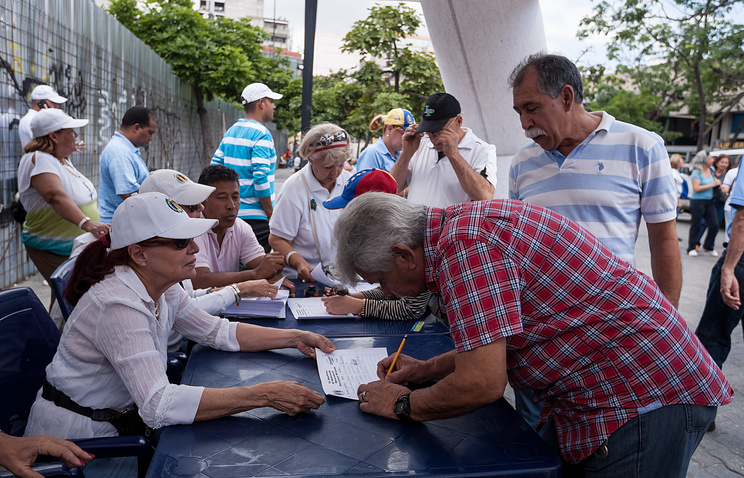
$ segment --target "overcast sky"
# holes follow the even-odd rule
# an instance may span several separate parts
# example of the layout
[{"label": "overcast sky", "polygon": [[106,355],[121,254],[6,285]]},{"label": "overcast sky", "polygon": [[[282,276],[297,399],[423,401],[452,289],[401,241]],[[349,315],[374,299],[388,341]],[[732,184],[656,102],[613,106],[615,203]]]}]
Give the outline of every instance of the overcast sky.
[{"label": "overcast sky", "polygon": [[[596,38],[580,44],[575,35],[580,19],[592,13],[592,0],[540,0],[546,33],[548,51],[564,54],[573,60],[578,60],[585,48],[590,47],[590,51],[581,57],[581,64],[593,64],[602,62],[605,57],[604,50],[604,39]],[[318,0],[315,74],[326,74],[331,65],[339,64],[337,68],[353,66],[356,62],[351,58],[344,59],[332,46],[331,37],[341,37],[349,31],[355,21],[366,18],[369,8],[380,2],[372,0]],[[304,42],[304,16],[305,0],[264,0],[264,16],[283,18],[289,20],[293,33],[293,49],[302,50]],[[419,12],[423,15],[421,5],[415,1],[406,3]],[[428,32],[424,29],[420,34],[428,36]],[[381,2],[386,5],[394,2]]]}]

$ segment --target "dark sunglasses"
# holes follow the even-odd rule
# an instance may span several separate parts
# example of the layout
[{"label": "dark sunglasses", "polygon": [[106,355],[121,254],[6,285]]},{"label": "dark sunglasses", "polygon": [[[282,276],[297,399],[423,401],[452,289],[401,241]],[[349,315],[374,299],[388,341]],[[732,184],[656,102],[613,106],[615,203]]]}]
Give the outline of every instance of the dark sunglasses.
[{"label": "dark sunglasses", "polygon": [[318,141],[314,146],[319,146],[323,147],[332,145],[334,143],[338,142],[342,142],[347,143],[347,136],[345,131],[339,131],[334,134],[329,133],[324,135],[320,137]]},{"label": "dark sunglasses", "polygon": [[155,239],[147,242],[142,245],[148,246],[169,245],[175,246],[174,247],[179,250],[182,250],[188,247],[191,239],[168,239],[165,238],[161,239]]},{"label": "dark sunglasses", "polygon": [[196,205],[180,205],[182,209],[186,210],[187,209],[194,214],[198,209],[199,204]]}]

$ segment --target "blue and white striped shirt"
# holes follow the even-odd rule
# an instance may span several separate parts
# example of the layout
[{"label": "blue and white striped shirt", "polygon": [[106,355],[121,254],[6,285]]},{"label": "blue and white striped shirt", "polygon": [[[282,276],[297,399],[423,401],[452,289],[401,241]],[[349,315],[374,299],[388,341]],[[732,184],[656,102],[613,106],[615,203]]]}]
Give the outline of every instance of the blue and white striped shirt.
[{"label": "blue and white striped shirt", "polygon": [[676,191],[667,152],[660,136],[635,126],[618,121],[605,112],[593,113],[602,118],[598,127],[566,157],[557,151],[545,151],[535,143],[520,150],[513,159],[510,171],[509,197],[548,208],[582,225],[618,256],[634,265],[634,248],[642,215],[648,224],[665,222],[676,218]]},{"label": "blue and white striped shirt", "polygon": [[267,216],[258,198],[265,198],[269,197],[274,201],[274,186],[276,163],[276,153],[272,136],[268,129],[258,121],[246,119],[241,119],[227,130],[210,163],[229,167],[237,171],[240,177],[240,193],[241,201],[238,217],[242,219],[260,219],[267,220]]}]

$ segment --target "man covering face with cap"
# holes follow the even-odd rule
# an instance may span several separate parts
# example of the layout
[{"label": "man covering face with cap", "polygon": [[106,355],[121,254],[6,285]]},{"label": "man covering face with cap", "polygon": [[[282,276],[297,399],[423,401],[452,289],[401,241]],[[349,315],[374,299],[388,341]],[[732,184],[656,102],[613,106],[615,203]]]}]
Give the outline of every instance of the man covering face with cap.
[{"label": "man covering face with cap", "polygon": [[41,109],[52,108],[59,108],[59,105],[66,102],[67,98],[60,96],[50,85],[39,85],[32,90],[31,95],[32,102],[31,107],[27,113],[20,121],[18,127],[18,133],[22,148],[31,141],[34,137],[31,127],[31,121]]},{"label": "man covering face with cap", "polygon": [[272,136],[265,123],[272,121],[275,107],[274,100],[281,99],[283,95],[274,92],[263,83],[252,83],[244,88],[241,97],[246,115],[226,131],[220,144],[211,161],[212,165],[226,166],[237,171],[240,177],[240,207],[237,216],[251,226],[256,237],[267,254],[271,249],[268,241],[269,233],[269,220],[273,212],[274,188],[274,178],[277,157]]},{"label": "man covering face with cap", "polygon": [[444,207],[469,201],[493,199],[495,190],[497,156],[495,147],[476,137],[471,130],[462,127],[463,121],[460,105],[455,97],[446,93],[436,93],[428,98],[422,113],[422,122],[418,125],[409,126],[403,136],[403,149],[391,171],[398,184],[399,193],[408,188],[408,197],[410,201],[434,207]]}]

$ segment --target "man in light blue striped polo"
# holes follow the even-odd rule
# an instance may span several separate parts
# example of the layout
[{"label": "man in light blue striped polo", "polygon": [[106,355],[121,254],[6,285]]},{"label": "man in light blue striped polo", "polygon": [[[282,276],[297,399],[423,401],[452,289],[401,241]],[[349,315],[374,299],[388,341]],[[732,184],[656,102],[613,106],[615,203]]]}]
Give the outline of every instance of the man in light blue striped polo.
[{"label": "man in light blue striped polo", "polygon": [[210,163],[230,167],[238,172],[240,179],[240,195],[241,201],[238,217],[250,225],[257,239],[267,253],[271,250],[268,242],[269,232],[269,220],[273,212],[274,182],[277,156],[272,136],[264,124],[273,120],[275,106],[273,101],[280,99],[284,95],[273,92],[267,85],[260,83],[253,83],[245,87],[241,95],[242,102],[247,116],[240,119],[226,131],[220,144]]},{"label": "man in light blue striped polo", "polygon": [[[653,277],[666,298],[677,308],[682,282],[681,262],[676,229],[676,193],[667,152],[661,137],[639,127],[618,121],[606,112],[587,112],[583,106],[583,86],[580,72],[570,60],[562,56],[539,53],[528,57],[511,73],[509,84],[513,92],[513,107],[518,114],[526,136],[535,142],[516,153],[511,165],[509,192],[510,198],[546,207],[582,225],[620,258],[634,265],[634,249],[642,216],[647,225]],[[531,425],[535,426],[538,409],[522,414]],[[525,403],[523,395],[518,392],[517,403],[519,412],[535,404]]]}]

